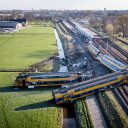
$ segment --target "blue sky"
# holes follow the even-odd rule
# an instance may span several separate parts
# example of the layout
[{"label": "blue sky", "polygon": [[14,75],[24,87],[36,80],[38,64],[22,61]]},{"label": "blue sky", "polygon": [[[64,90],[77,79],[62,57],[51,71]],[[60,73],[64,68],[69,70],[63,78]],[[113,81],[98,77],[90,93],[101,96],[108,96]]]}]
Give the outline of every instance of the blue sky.
[{"label": "blue sky", "polygon": [[91,9],[101,9],[105,8],[113,10],[114,9],[116,9],[120,10],[120,9],[124,10],[128,10],[128,0],[0,0],[0,10],[5,9],[79,9],[77,10],[82,9],[86,10]]}]

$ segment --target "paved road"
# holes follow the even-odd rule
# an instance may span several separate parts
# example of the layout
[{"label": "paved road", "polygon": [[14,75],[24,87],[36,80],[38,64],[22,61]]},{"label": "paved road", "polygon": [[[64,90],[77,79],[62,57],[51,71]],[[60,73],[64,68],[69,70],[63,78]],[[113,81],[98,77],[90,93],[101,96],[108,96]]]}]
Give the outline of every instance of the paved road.
[{"label": "paved road", "polygon": [[86,101],[89,107],[89,109],[91,117],[94,127],[95,128],[107,128],[106,124],[101,111],[98,104],[95,96],[93,95],[86,97]]},{"label": "paved road", "polygon": [[64,123],[63,128],[76,128],[76,124],[75,126],[76,122],[74,119],[75,118],[66,118],[68,119],[64,118],[63,125]]}]

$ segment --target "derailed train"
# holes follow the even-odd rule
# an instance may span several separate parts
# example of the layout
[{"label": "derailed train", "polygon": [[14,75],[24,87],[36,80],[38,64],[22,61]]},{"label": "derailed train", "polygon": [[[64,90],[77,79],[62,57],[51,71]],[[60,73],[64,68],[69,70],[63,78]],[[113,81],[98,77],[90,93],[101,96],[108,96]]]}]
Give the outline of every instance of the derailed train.
[{"label": "derailed train", "polygon": [[89,80],[82,82],[77,83],[72,85],[73,86],[63,86],[62,88],[53,90],[52,93],[53,96],[55,100],[56,104],[65,103],[76,100],[77,99],[79,99],[92,94],[96,93],[100,91],[107,90],[113,88],[118,87],[125,84],[125,85],[128,84],[128,69],[125,70],[120,72],[117,72],[100,77]]},{"label": "derailed train", "polygon": [[56,72],[58,73],[37,73],[19,74],[16,79],[15,81],[15,85],[19,87],[34,86],[60,86],[66,84],[72,84],[78,82],[80,82],[84,77],[85,76],[79,73],[67,73],[63,72],[65,73],[60,72],[62,73]]},{"label": "derailed train", "polygon": [[100,77],[86,81],[81,82],[74,84],[71,86],[63,86],[62,88],[58,89],[52,91],[52,94],[55,100],[56,104],[64,103],[67,102],[76,100],[92,94],[99,92],[99,91],[108,90],[108,89],[118,87],[125,84],[125,85],[128,84],[128,69],[127,65],[125,65],[117,60],[113,58],[108,56],[108,55],[103,54],[94,46],[92,42],[90,44],[89,42],[88,49],[89,51],[95,59],[99,60],[102,64],[106,66],[111,70],[115,72],[115,73],[110,74]]},{"label": "derailed train", "polygon": [[99,50],[94,46],[93,42],[90,41],[88,45],[88,49],[90,53],[91,55],[92,53],[92,56],[96,59],[100,61],[100,63],[101,63],[107,67],[111,70],[115,72],[121,71],[127,68],[128,66],[117,60],[105,54],[103,54],[99,51],[101,50]]}]

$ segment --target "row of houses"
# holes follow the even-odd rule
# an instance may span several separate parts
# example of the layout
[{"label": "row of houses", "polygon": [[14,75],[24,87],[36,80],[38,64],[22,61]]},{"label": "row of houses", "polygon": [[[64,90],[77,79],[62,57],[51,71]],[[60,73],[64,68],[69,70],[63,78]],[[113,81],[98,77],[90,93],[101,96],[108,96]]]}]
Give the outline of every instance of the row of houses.
[{"label": "row of houses", "polygon": [[25,19],[13,19],[15,20],[4,21],[0,21],[0,31],[3,32],[5,31],[3,30],[15,30],[13,29],[18,30],[22,29],[22,27],[26,27],[27,25],[27,20]]}]

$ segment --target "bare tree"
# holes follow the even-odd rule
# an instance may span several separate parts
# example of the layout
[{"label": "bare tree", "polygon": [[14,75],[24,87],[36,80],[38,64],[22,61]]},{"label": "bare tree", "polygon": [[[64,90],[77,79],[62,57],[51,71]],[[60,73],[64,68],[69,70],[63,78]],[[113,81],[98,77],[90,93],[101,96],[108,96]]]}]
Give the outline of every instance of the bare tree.
[{"label": "bare tree", "polygon": [[106,25],[105,29],[110,36],[113,36],[114,31],[114,27],[113,24],[110,24]]},{"label": "bare tree", "polygon": [[128,15],[121,15],[123,16],[119,16],[117,19],[118,24],[121,28],[123,35],[123,39],[126,35],[127,33],[128,35]]}]

